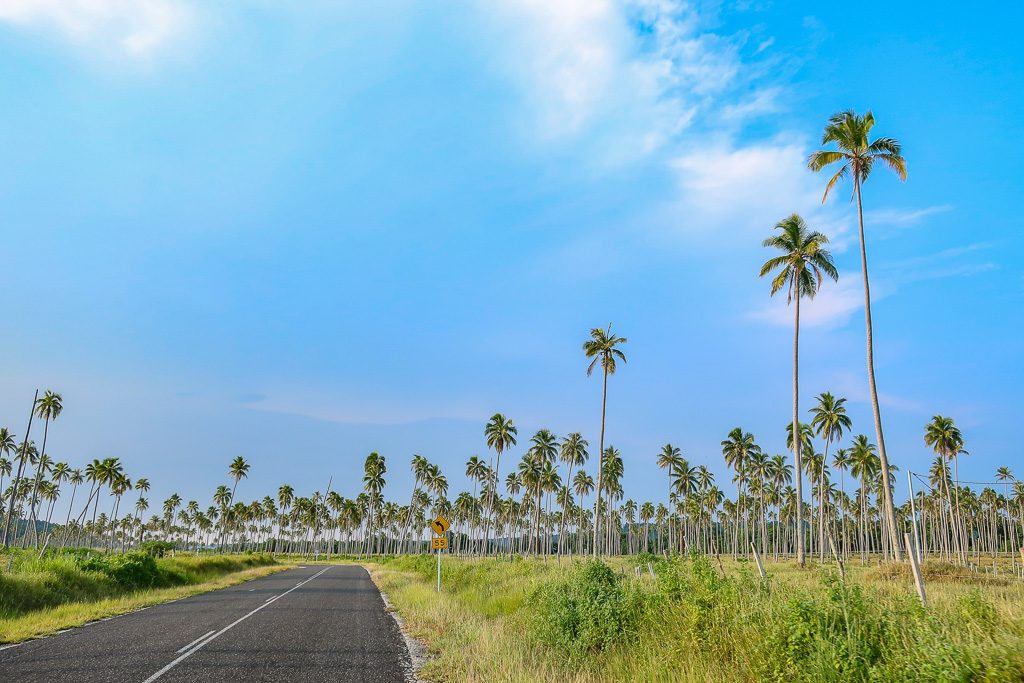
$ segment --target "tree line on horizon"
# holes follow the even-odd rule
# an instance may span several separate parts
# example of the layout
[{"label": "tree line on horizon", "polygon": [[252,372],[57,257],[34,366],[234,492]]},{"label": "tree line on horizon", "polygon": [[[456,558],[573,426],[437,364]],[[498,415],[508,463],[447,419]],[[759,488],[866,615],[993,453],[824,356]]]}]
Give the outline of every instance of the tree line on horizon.
[{"label": "tree line on horizon", "polygon": [[[842,398],[821,392],[804,423],[799,408],[800,300],[813,298],[825,281],[840,277],[827,249],[828,239],[795,214],[781,220],[763,246],[780,252],[762,264],[760,277],[770,277],[770,296],[784,292],[794,312],[793,420],[784,428],[793,458],[765,453],[750,433],[737,426],[721,443],[723,459],[734,475],[735,498],[729,498],[706,465],[691,466],[679,448],[667,443],[653,459],[668,475],[665,501],[623,499],[624,464],[619,450],[605,442],[609,379],[627,359],[622,347],[628,342],[608,328],[593,328],[583,346],[589,376],[598,369],[602,377],[601,419],[595,472],[587,472],[590,444],[578,431],[560,438],[545,428],[537,431],[514,468],[502,473],[501,456],[517,445],[518,430],[512,420],[497,412],[483,431],[491,459],[469,458],[464,472],[473,488],[450,499],[446,474],[421,455],[412,456],[413,488],[407,505],[385,499],[386,458],[373,452],[364,461],[362,493],[349,499],[332,490],[299,497],[286,483],[272,496],[247,503],[236,500],[236,489],[251,467],[239,456],[227,470],[231,484],[217,486],[207,507],[172,494],[148,520],[150,482],[144,478],[130,480],[118,458],[96,459],[80,469],[52,460],[45,450],[49,427],[64,410],[61,395],[49,390],[34,399],[25,438],[20,441],[6,428],[0,428],[0,511],[3,515],[3,545],[36,548],[82,546],[124,550],[155,538],[186,548],[311,553],[386,554],[429,551],[428,521],[439,513],[453,520],[453,552],[465,555],[562,555],[690,552],[791,557],[804,566],[808,552],[824,561],[858,555],[865,563],[873,553],[899,562],[907,551],[900,537],[912,528],[921,552],[966,564],[986,553],[1010,552],[1015,570],[1018,538],[1024,541],[1024,485],[1004,466],[995,473],[1004,490],[985,488],[980,493],[960,484],[958,466],[965,440],[952,419],[938,414],[925,427],[924,440],[936,453],[923,489],[900,506],[894,505],[895,468],[886,451],[873,364],[873,333],[861,189],[876,164],[888,167],[905,181],[907,168],[899,142],[891,138],[869,138],[875,118],[846,110],[830,118],[821,142],[836,149],[813,152],[807,165],[816,172],[838,163],[824,190],[823,203],[840,180],[851,178],[857,207],[865,310],[868,379],[875,439],[859,433],[841,447],[853,428]],[[54,508],[65,484],[72,488],[64,523],[53,523]],[[30,439],[33,420],[44,421],[41,448]],[[73,518],[76,497],[82,485],[89,485],[84,504]],[[123,515],[122,498],[132,493],[131,509]],[[99,509],[104,492],[110,500],[110,514]],[[803,479],[809,483],[810,500],[805,502]],[[856,486],[847,494],[846,472]]]}]

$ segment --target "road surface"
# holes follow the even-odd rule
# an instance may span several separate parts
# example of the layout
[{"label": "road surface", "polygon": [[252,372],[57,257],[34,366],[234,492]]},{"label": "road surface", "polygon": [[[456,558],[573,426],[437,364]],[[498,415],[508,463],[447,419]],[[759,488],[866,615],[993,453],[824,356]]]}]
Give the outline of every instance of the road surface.
[{"label": "road surface", "polygon": [[269,682],[314,683],[333,681],[376,683],[399,683],[412,679],[410,657],[402,636],[365,569],[351,565],[308,565],[230,587],[161,605],[0,650],[0,681],[7,683],[185,683]]}]

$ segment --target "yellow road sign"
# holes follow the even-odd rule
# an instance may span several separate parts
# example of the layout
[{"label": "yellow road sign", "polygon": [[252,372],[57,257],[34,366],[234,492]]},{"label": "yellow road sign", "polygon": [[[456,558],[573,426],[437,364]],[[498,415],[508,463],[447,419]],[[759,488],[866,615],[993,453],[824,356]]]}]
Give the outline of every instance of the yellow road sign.
[{"label": "yellow road sign", "polygon": [[448,539],[443,537],[433,537],[432,540],[432,549],[440,550],[448,548]]},{"label": "yellow road sign", "polygon": [[439,515],[430,525],[433,531],[439,536],[444,534],[450,527],[450,524],[443,516]]}]

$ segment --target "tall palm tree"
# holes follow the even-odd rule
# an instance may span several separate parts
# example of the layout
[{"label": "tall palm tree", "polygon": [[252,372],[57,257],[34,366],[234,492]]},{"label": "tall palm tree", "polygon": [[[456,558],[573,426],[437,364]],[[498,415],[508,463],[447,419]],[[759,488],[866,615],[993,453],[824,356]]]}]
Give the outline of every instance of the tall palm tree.
[{"label": "tall palm tree", "polygon": [[409,536],[411,528],[412,519],[415,511],[416,493],[421,482],[425,477],[429,463],[427,459],[423,456],[418,454],[414,454],[410,462],[410,468],[414,475],[414,482],[406,517],[405,530],[403,534],[403,545]]},{"label": "tall palm tree", "polygon": [[[862,561],[866,562],[867,554],[867,525],[868,497],[871,488],[869,483],[881,473],[880,461],[876,446],[870,443],[867,435],[858,435],[854,437],[850,452],[851,474],[861,480],[861,484],[859,497],[860,501],[860,529],[861,535],[859,544],[862,556]],[[881,477],[884,481],[887,477]]]},{"label": "tall palm tree", "polygon": [[[228,470],[229,476],[234,480],[228,501],[229,504],[234,501],[235,492],[240,479],[247,477],[250,466],[242,456],[237,456],[230,464]],[[222,515],[221,546],[223,547],[226,531],[227,515]]]},{"label": "tall palm tree", "polygon": [[1013,520],[1010,505],[1011,496],[1010,498],[1009,486],[1010,482],[1015,481],[1014,477],[1009,467],[1001,466],[996,471],[996,479],[1004,483],[1004,496],[1007,518],[1007,523],[1006,527],[1007,535],[1008,547],[1011,553],[1016,546],[1016,526]]},{"label": "tall palm tree", "polygon": [[[962,520],[960,508],[957,456],[963,452],[964,440],[961,432],[952,418],[936,415],[925,427],[924,442],[948,463],[951,459],[954,464],[954,475],[955,519],[954,523],[956,543],[960,557],[961,562],[966,564],[966,540],[962,527]],[[947,483],[946,490],[947,503],[952,504]],[[943,477],[944,483],[947,478]]]},{"label": "tall palm tree", "polygon": [[[658,454],[656,463],[658,467],[666,470],[668,479],[668,494],[670,498],[673,488],[673,475],[676,467],[684,462],[683,456],[679,448],[667,442]],[[671,516],[668,520],[669,552],[674,552],[673,535],[673,519]]]},{"label": "tall palm tree", "polygon": [[[873,362],[873,335],[870,292],[863,213],[862,186],[869,176],[875,164],[879,163],[891,169],[902,181],[906,181],[907,171],[900,143],[895,139],[886,137],[869,139],[875,120],[870,110],[864,116],[849,110],[833,114],[825,128],[821,145],[836,144],[837,150],[821,150],[813,152],[808,159],[808,167],[816,173],[838,162],[841,166],[826,184],[822,202],[826,201],[830,192],[841,178],[852,176],[857,204],[865,313],[868,381],[880,461],[882,471],[890,471],[883,433]],[[891,544],[897,561],[903,560],[895,514],[892,489],[887,477],[883,477],[883,508]]]},{"label": "tall palm tree", "polygon": [[[57,418],[63,410],[61,394],[46,389],[43,396],[37,399],[35,406],[36,416],[44,420],[44,436],[40,453],[45,457],[49,423]],[[37,464],[37,470],[31,495],[31,508],[30,513],[32,530],[35,546],[38,547],[39,540],[36,525],[37,512],[36,507],[36,497],[41,483],[45,458],[40,457]]]},{"label": "tall palm tree", "polygon": [[[10,533],[14,515],[14,508],[17,496],[13,493],[19,489],[24,468],[31,431],[32,422],[35,415],[36,403],[38,400],[38,388],[35,392],[26,430],[25,437],[21,444],[19,462],[18,468],[12,483],[12,493],[9,500],[7,513],[5,517],[4,530],[2,544],[4,548],[9,547]],[[15,526],[15,536],[17,531]]]},{"label": "tall palm tree", "polygon": [[472,501],[472,505],[467,507],[467,501],[463,502],[463,509],[473,515],[467,518],[471,547],[470,552],[476,552],[472,549],[475,539],[475,535],[479,530],[479,520],[475,517],[477,495],[476,494],[478,485],[490,476],[488,465],[477,455],[472,455],[467,462],[465,473],[467,478],[472,482],[473,490],[471,495]]},{"label": "tall palm tree", "polygon": [[[583,466],[588,458],[587,448],[589,444],[577,431],[565,437],[560,446],[560,460],[568,465],[568,470],[565,480],[568,484],[572,481],[573,466]],[[569,505],[563,505],[559,533],[558,547],[557,552],[560,560],[563,544],[563,539]]]},{"label": "tall palm tree", "polygon": [[[828,237],[819,232],[810,230],[803,219],[795,213],[775,225],[779,233],[764,240],[763,246],[780,250],[782,255],[771,258],[763,264],[760,270],[761,278],[772,273],[771,296],[784,289],[787,293],[787,302],[794,305],[793,382],[793,422],[798,423],[800,298],[813,298],[819,289],[825,275],[837,281],[838,273],[833,263],[831,255],[824,247],[828,242]],[[800,440],[794,440],[794,463],[797,474],[796,481],[797,560],[800,566],[805,566],[802,519],[802,468]]]},{"label": "tall palm tree", "polygon": [[[500,413],[496,413],[490,419],[485,427],[484,432],[488,447],[496,452],[496,459],[493,474],[495,482],[500,481],[500,461],[501,455],[507,448],[516,445],[517,429],[511,420]],[[489,541],[491,515],[494,511],[493,503],[495,486],[491,486],[489,490],[487,508],[484,513],[486,517],[484,539],[484,553],[486,555]]]},{"label": "tall palm tree", "polygon": [[[0,459],[5,463],[6,475],[10,476],[12,468],[11,462],[3,456],[13,456],[17,449],[17,444],[14,435],[10,433],[7,427],[0,427]],[[2,484],[4,472],[0,472],[0,502],[3,498],[3,488]],[[3,508],[0,508],[1,513]]]},{"label": "tall palm tree", "polygon": [[726,439],[721,442],[722,452],[727,465],[736,471],[737,495],[737,514],[735,518],[733,549],[734,556],[738,554],[739,548],[738,540],[740,523],[743,518],[743,488],[746,480],[748,460],[752,455],[761,451],[760,447],[756,444],[752,433],[743,431],[739,426],[729,432]]},{"label": "tall palm tree", "polygon": [[[820,468],[819,489],[819,504],[823,499],[825,484],[824,472],[826,471],[830,443],[841,439],[845,430],[852,429],[852,421],[846,412],[845,405],[846,399],[841,397],[837,399],[830,392],[824,392],[817,397],[817,403],[810,411],[812,415],[811,425],[818,437],[824,440],[823,462],[824,466]],[[825,541],[824,516],[819,512],[819,559],[824,560],[824,545]]]},{"label": "tall palm tree", "polygon": [[[847,449],[837,449],[833,457],[833,464],[840,472],[840,488],[843,498],[846,498],[845,489],[845,472],[851,465],[851,459]],[[842,551],[845,558],[846,550],[846,515],[840,512],[841,516]]]},{"label": "tall palm tree", "polygon": [[611,331],[611,322],[607,329],[593,328],[590,333],[590,339],[584,342],[583,349],[587,358],[593,358],[587,369],[587,376],[591,375],[596,366],[600,363],[603,373],[602,414],[599,445],[598,472],[595,500],[594,546],[592,551],[595,557],[598,553],[598,514],[603,486],[604,442],[605,435],[608,377],[617,370],[617,361],[627,362],[623,351],[617,347],[628,342],[626,338],[616,336]]}]

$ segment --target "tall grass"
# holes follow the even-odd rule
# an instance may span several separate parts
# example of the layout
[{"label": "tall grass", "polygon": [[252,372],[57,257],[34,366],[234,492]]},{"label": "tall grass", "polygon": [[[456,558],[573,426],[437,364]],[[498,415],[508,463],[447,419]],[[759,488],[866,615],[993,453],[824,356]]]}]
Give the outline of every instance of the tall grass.
[{"label": "tall grass", "polygon": [[929,609],[921,608],[906,578],[890,568],[852,568],[847,582],[824,568],[801,571],[783,565],[770,566],[767,583],[743,563],[728,563],[723,573],[705,557],[656,561],[654,577],[636,578],[623,561],[544,564],[534,562],[464,561],[446,558],[443,595],[432,594],[433,565],[428,558],[394,560],[374,569],[374,574],[416,634],[429,641],[437,656],[424,670],[425,677],[448,681],[945,681],[1024,681],[1024,585],[1008,580],[1003,585],[973,585],[971,577],[933,566]]},{"label": "tall grass", "polygon": [[243,580],[275,570],[273,558],[265,555],[227,556],[184,556],[155,558],[142,552],[108,556],[92,552],[58,552],[39,558],[33,553],[13,551],[13,555],[3,558],[5,567],[10,560],[11,571],[0,573],[0,642],[24,639],[82,623],[90,619],[120,613],[146,605],[212,588],[230,584],[232,577]]}]

